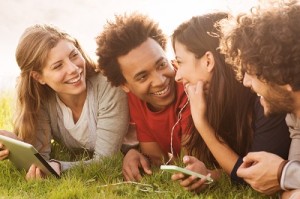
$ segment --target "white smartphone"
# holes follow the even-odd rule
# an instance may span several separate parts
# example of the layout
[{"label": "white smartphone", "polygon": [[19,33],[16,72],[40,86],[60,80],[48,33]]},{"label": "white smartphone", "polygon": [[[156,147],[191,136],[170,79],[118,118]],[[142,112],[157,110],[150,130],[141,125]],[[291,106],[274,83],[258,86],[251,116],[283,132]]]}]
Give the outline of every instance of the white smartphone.
[{"label": "white smartphone", "polygon": [[6,147],[9,151],[8,159],[20,170],[24,169],[27,171],[32,164],[34,164],[39,168],[45,173],[47,174],[51,174],[58,178],[60,178],[60,177],[57,173],[50,165],[38,152],[32,145],[12,138],[6,136],[0,135],[0,141],[4,146],[5,149]]},{"label": "white smartphone", "polygon": [[213,179],[211,177],[200,174],[184,168],[173,165],[162,165],[161,164],[160,169],[172,172],[180,172],[186,175],[195,176],[201,179],[206,178],[206,184],[209,184],[213,182]]}]

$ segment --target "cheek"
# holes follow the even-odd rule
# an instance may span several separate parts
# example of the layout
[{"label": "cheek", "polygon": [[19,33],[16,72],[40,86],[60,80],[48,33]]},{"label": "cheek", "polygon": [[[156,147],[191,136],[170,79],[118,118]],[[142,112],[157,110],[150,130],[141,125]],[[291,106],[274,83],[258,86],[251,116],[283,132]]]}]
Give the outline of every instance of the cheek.
[{"label": "cheek", "polygon": [[131,92],[135,94],[136,95],[141,97],[141,96],[146,94],[148,90],[149,84],[150,83],[134,83],[136,84],[131,84],[130,88],[129,88]]},{"label": "cheek", "polygon": [[55,84],[58,83],[60,83],[64,81],[64,73],[63,72],[59,73],[59,72],[52,75],[53,76],[48,77],[49,81],[50,81]]}]

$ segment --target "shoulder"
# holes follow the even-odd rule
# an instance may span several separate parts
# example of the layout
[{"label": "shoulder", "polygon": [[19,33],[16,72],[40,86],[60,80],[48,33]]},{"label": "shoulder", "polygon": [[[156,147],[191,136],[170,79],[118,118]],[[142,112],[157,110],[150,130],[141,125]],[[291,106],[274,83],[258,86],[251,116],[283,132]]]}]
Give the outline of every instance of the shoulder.
[{"label": "shoulder", "polygon": [[296,128],[300,129],[300,118],[298,118],[293,114],[287,114],[286,119],[285,119],[288,126],[295,128]]},{"label": "shoulder", "polygon": [[103,74],[99,73],[95,75],[90,77],[87,79],[87,83],[88,89],[93,89],[93,91],[98,95],[105,94],[103,93],[107,94],[111,93],[112,94],[116,94],[125,95],[125,92],[119,87],[112,86],[110,82],[108,80]]},{"label": "shoulder", "polygon": [[94,85],[103,84],[109,84],[108,80],[107,79],[104,75],[99,72],[99,73],[96,74],[87,78],[87,82],[88,82]]}]

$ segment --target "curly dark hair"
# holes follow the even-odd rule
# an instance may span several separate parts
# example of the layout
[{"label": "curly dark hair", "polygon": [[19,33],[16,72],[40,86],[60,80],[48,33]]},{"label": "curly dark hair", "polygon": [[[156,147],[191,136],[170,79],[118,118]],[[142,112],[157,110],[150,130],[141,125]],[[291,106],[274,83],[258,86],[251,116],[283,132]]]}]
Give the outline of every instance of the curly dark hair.
[{"label": "curly dark hair", "polygon": [[125,14],[121,15],[115,15],[115,22],[108,21],[104,28],[103,32],[96,38],[97,45],[97,49],[96,53],[98,57],[98,62],[102,72],[106,76],[113,86],[119,86],[125,83],[126,81],[120,69],[120,66],[117,60],[120,56],[126,55],[128,53],[133,49],[139,46],[149,38],[154,39],[165,51],[167,38],[159,27],[157,23],[151,20],[148,16],[135,12],[130,15]]},{"label": "curly dark hair", "polygon": [[242,14],[235,18],[221,22],[222,36],[221,47],[222,53],[226,54],[227,61],[233,65],[237,73],[238,78],[242,79],[245,72],[256,75],[259,79],[269,83],[281,85],[290,84],[294,91],[300,90],[300,9],[300,5],[294,1],[289,3],[282,3],[278,6],[271,6],[267,8],[253,8],[250,14]]}]

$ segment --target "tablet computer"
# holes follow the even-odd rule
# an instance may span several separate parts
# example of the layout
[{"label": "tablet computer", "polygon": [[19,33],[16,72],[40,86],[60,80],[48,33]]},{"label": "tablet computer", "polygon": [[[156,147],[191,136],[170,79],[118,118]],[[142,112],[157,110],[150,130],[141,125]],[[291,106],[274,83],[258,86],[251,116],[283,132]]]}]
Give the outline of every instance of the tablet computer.
[{"label": "tablet computer", "polygon": [[209,184],[213,182],[213,180],[210,176],[206,176],[190,170],[180,167],[173,165],[162,165],[161,164],[160,169],[172,172],[180,172],[186,175],[193,176],[197,177],[201,179],[205,178],[206,179],[206,183],[204,184]]},{"label": "tablet computer", "polygon": [[6,136],[0,135],[0,141],[4,146],[5,149],[6,147],[9,151],[8,159],[20,170],[25,169],[27,172],[28,170],[32,164],[34,164],[39,168],[46,174],[50,174],[56,176],[54,177],[60,178],[60,177],[57,173],[50,165],[38,152],[32,145],[12,138]]}]

